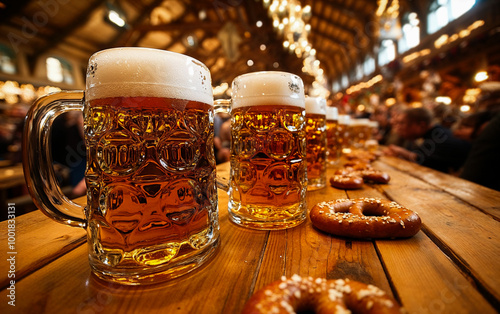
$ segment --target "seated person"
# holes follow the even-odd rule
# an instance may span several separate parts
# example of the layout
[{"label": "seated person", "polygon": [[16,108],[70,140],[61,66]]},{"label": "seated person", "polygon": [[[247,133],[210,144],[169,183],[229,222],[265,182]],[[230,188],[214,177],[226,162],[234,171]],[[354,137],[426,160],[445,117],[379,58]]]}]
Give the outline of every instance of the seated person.
[{"label": "seated person", "polygon": [[388,109],[384,104],[380,106],[376,107],[371,119],[374,121],[378,122],[378,131],[376,135],[375,134],[375,138],[379,143],[381,145],[386,145],[391,131],[391,126],[389,118],[389,114]]},{"label": "seated person", "polygon": [[214,151],[216,159],[216,163],[219,164],[230,160],[230,153],[231,131],[231,123],[230,116],[226,116],[216,115],[214,126],[215,131],[214,142]]},{"label": "seated person", "polygon": [[488,121],[492,118],[493,114],[488,111],[483,111],[474,113],[462,119],[454,130],[453,132],[454,136],[460,139],[472,142],[477,138],[487,124]]},{"label": "seated person", "polygon": [[460,177],[465,179],[499,191],[500,191],[500,162],[500,109],[493,118],[487,123],[482,131],[474,142],[470,153],[465,163]]},{"label": "seated person", "polygon": [[386,155],[390,155],[395,156],[418,163],[422,165],[442,172],[449,173],[456,171],[462,166],[467,156],[470,146],[468,142],[455,138],[451,131],[438,124],[433,124],[432,112],[424,108],[408,108],[401,116],[395,130],[400,137],[411,141],[407,148],[391,145],[384,151]]}]

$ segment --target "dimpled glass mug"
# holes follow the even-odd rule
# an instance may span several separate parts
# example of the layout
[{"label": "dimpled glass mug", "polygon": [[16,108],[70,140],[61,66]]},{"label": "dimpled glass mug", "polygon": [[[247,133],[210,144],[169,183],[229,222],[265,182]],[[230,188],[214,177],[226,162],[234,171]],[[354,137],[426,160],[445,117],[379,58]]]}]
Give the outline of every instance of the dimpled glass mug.
[{"label": "dimpled glass mug", "polygon": [[305,122],[305,99],[303,83],[299,77],[293,74],[282,72],[255,72],[236,77],[232,84],[232,96],[230,101],[222,100],[216,101],[216,112],[225,106],[230,107],[231,117],[231,135],[229,193],[229,201],[228,208],[230,220],[239,225],[251,228],[272,230],[290,228],[305,221],[307,211],[306,200],[307,180]]},{"label": "dimpled glass mug", "polygon": [[306,97],[306,132],[307,154],[307,165],[308,187],[308,191],[318,190],[326,187],[327,149],[326,116],[326,100],[321,97]]},{"label": "dimpled glass mug", "polygon": [[[208,68],[200,62],[188,56],[160,50],[141,48],[116,48],[98,52],[90,58],[87,72],[85,92],[62,92],[46,96],[36,101],[27,116],[24,147],[24,168],[29,189],[37,206],[50,217],[61,223],[86,228],[91,270],[101,279],[127,284],[144,284],[160,282],[186,273],[198,267],[214,253],[219,241],[219,230],[215,162],[213,147],[213,125],[214,117],[211,78]],[[87,206],[83,207],[67,199],[57,185],[52,166],[49,141],[50,126],[57,115],[70,110],[82,110],[84,114],[84,128],[87,159],[85,178],[87,186]]]}]

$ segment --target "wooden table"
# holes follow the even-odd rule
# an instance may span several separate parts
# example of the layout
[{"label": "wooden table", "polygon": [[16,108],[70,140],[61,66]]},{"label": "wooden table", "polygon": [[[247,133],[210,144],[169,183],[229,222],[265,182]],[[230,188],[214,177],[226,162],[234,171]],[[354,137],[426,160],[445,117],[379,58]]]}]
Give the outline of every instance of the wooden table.
[{"label": "wooden table", "polygon": [[[23,168],[22,164],[16,164],[16,165],[4,167],[0,168],[0,206],[5,207],[7,206],[8,198],[8,193],[7,189],[21,185],[25,184]],[[0,216],[2,219],[7,216],[2,214]],[[2,208],[3,211],[7,209]]]},{"label": "wooden table", "polygon": [[17,164],[17,165],[6,167],[0,168],[0,189],[4,189],[23,184],[25,183],[24,179],[24,175],[23,168],[22,164]]},{"label": "wooden table", "polygon": [[[337,238],[315,230],[309,220],[296,228],[280,231],[254,231],[237,226],[228,221],[226,193],[219,191],[221,236],[221,245],[215,257],[199,270],[167,283],[150,286],[123,286],[98,280],[92,275],[88,264],[84,230],[64,226],[50,220],[37,211],[16,218],[15,231],[15,308],[9,305],[6,297],[11,291],[8,275],[9,263],[5,257],[0,260],[2,296],[0,303],[0,313],[60,313],[239,313],[249,296],[257,289],[285,275],[294,275],[333,278],[349,278],[376,285],[394,296],[411,313],[495,313],[500,307],[500,193],[414,164],[388,157],[382,157],[374,166],[391,174],[392,180],[388,185],[365,186],[362,190],[348,192],[328,187],[322,190],[308,193],[308,208],[321,201],[339,198],[375,197],[388,198],[417,211],[423,220],[423,229],[414,238],[399,240],[363,241]],[[5,253],[7,240],[7,222],[1,222],[1,241]],[[227,172],[227,163],[218,167],[219,172]]]}]

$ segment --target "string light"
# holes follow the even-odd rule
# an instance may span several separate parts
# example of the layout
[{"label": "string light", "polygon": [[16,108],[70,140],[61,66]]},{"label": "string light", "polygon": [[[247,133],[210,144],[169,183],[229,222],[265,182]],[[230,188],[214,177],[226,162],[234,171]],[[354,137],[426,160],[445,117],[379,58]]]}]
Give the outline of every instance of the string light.
[{"label": "string light", "polygon": [[478,72],[477,72],[474,78],[475,81],[478,82],[482,82],[488,79],[488,73],[485,71],[480,71]]},{"label": "string light", "polygon": [[381,76],[380,74],[372,78],[368,81],[366,82],[362,82],[358,84],[352,86],[347,89],[346,92],[347,94],[351,94],[359,91],[366,88],[369,88],[375,84],[383,80],[382,74]]},{"label": "string light", "polygon": [[278,35],[283,36],[283,47],[298,57],[303,59],[303,72],[314,77],[315,79],[309,92],[310,96],[322,97],[327,98],[331,92],[326,87],[328,82],[324,76],[324,71],[320,68],[320,64],[316,57],[316,52],[307,38],[311,30],[311,26],[308,22],[312,14],[312,9],[310,5],[302,6],[298,0],[263,0],[264,7],[268,9],[268,12],[273,21],[273,26]]},{"label": "string light", "polygon": [[469,112],[471,108],[469,105],[463,105],[460,107],[460,111],[463,112]]},{"label": "string light", "polygon": [[452,102],[451,98],[447,96],[439,96],[435,98],[435,101],[438,103],[442,103],[446,105],[450,105]]}]

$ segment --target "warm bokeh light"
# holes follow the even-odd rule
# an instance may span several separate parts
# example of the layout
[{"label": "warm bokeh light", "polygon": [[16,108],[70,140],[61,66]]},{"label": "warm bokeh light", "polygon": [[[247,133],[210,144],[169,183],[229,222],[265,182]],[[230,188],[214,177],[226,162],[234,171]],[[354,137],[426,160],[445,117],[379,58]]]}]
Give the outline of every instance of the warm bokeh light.
[{"label": "warm bokeh light", "polygon": [[450,105],[452,101],[450,97],[444,96],[439,96],[435,98],[435,101],[438,103],[442,103],[448,105]]},{"label": "warm bokeh light", "polygon": [[469,112],[471,108],[469,105],[463,105],[460,107],[460,111],[463,112]]},{"label": "warm bokeh light", "polygon": [[222,95],[228,91],[229,85],[227,82],[223,82],[225,83],[222,83],[218,86],[213,87],[213,92],[214,96],[218,96]]},{"label": "warm bokeh light", "polygon": [[115,24],[120,27],[124,27],[126,23],[125,22],[125,21],[116,11],[112,10],[110,10],[108,14],[108,16],[109,20]]},{"label": "warm bokeh light", "polygon": [[481,71],[477,72],[474,78],[475,81],[478,82],[482,82],[488,79],[489,77],[487,72],[485,71]]},{"label": "warm bokeh light", "polygon": [[390,107],[390,106],[394,106],[392,105],[396,104],[396,99],[394,98],[388,98],[387,100],[386,98],[385,104]]}]

